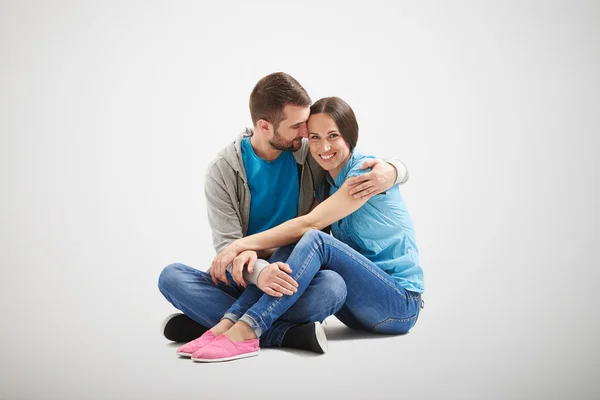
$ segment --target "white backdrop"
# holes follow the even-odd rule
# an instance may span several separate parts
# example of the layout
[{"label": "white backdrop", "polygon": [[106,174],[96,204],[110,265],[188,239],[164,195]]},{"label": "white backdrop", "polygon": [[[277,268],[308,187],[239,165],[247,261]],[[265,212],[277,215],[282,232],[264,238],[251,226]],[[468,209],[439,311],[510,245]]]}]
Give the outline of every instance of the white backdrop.
[{"label": "white backdrop", "polygon": [[[597,240],[600,112],[600,3],[591,1],[417,2],[288,2],[0,1],[0,289],[2,327],[0,331],[0,399],[58,398],[164,398],[242,393],[248,398],[296,398],[305,392],[333,398],[598,398],[599,337]],[[205,270],[213,255],[203,194],[204,172],[212,157],[250,123],[247,98],[257,80],[273,71],[286,71],[301,82],[314,100],[334,94],[345,99],[356,111],[361,130],[358,147],[364,152],[405,161],[411,178],[401,189],[414,220],[426,280],[425,309],[412,334],[391,340],[357,340],[322,357],[309,358],[295,353],[271,351],[252,361],[210,366],[177,362],[157,330],[162,318],[173,311],[155,286],[162,267],[177,261]]]}]

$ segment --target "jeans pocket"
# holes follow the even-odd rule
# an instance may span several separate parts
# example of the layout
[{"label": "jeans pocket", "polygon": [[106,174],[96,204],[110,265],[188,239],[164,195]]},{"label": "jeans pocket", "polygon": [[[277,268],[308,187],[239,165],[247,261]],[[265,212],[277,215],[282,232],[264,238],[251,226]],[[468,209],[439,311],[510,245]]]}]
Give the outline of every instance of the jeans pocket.
[{"label": "jeans pocket", "polygon": [[413,316],[408,318],[387,318],[383,321],[379,323],[373,328],[373,332],[377,333],[386,334],[402,334],[407,332],[414,326],[416,322],[418,317],[418,313]]}]

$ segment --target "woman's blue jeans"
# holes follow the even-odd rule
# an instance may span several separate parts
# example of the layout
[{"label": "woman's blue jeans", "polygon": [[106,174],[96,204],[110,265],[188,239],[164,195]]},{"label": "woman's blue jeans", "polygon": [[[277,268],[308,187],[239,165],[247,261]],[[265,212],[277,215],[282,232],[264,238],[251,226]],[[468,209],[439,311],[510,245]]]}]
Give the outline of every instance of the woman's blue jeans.
[{"label": "woman's blue jeans", "polygon": [[405,290],[390,276],[365,257],[337,239],[318,230],[309,230],[295,246],[286,262],[292,270],[291,276],[296,280],[299,286],[297,292],[292,296],[275,297],[265,294],[255,286],[249,286],[227,312],[225,317],[235,322],[241,320],[247,323],[259,337],[270,329],[274,322],[295,305],[310,286],[314,278],[324,272],[334,272],[344,280],[347,291],[346,300],[342,308],[335,313],[336,317],[349,327],[355,329],[387,334],[395,334],[406,333],[416,323],[421,305],[421,294]]}]

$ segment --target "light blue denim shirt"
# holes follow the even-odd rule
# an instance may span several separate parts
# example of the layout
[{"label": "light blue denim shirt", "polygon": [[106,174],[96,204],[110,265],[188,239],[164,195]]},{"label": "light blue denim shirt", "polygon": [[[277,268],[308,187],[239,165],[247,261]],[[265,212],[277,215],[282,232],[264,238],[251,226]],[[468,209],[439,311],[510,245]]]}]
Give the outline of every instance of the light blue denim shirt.
[{"label": "light blue denim shirt", "polygon": [[[405,289],[420,293],[424,292],[424,280],[423,273],[419,260],[413,223],[400,193],[399,185],[395,185],[385,193],[372,197],[359,210],[332,224],[332,235],[366,257],[384,271],[396,279],[399,285]],[[348,177],[357,176],[367,172],[371,169],[359,170],[365,160],[375,157],[362,155],[355,148],[353,153],[334,181],[328,173],[327,178],[330,184],[330,197],[337,191]],[[323,197],[323,183],[317,191],[317,197],[320,202]]]}]

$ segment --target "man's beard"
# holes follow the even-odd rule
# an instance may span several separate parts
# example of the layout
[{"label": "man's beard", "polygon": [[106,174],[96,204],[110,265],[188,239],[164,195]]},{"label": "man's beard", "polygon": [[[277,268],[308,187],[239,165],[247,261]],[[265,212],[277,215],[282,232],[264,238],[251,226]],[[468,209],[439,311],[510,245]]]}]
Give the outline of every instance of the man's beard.
[{"label": "man's beard", "polygon": [[287,141],[281,136],[276,128],[274,128],[274,136],[269,143],[274,149],[282,151],[291,151],[293,152],[299,150],[302,144],[301,138],[297,139],[298,140]]}]

